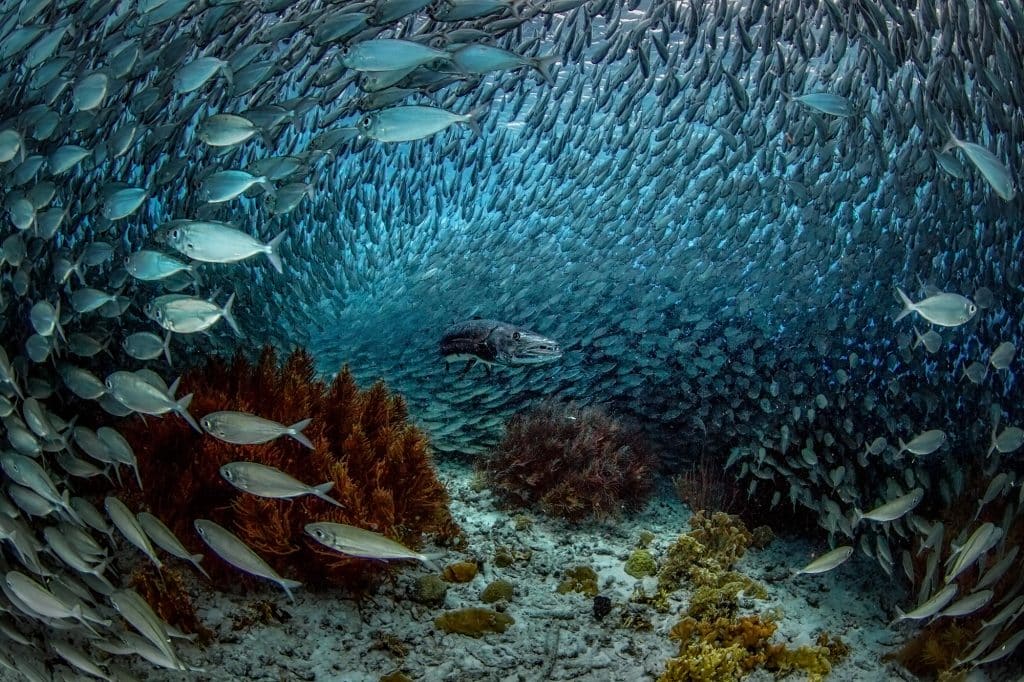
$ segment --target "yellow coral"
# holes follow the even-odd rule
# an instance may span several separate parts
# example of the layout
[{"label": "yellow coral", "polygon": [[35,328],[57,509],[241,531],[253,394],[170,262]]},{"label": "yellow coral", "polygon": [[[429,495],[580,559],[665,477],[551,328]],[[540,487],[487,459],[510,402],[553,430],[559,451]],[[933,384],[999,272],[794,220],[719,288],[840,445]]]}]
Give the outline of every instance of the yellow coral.
[{"label": "yellow coral", "polygon": [[782,644],[775,644],[768,647],[767,659],[764,667],[780,676],[799,671],[805,673],[808,677],[809,682],[821,682],[831,672],[830,653],[828,647],[808,646],[791,649]]},{"label": "yellow coral", "polygon": [[690,519],[691,530],[689,534],[708,550],[723,568],[729,568],[742,557],[753,540],[753,536],[739,517],[720,512],[714,512],[709,518],[704,511],[698,511]]},{"label": "yellow coral", "polygon": [[557,588],[558,594],[565,594],[569,592],[578,592],[590,597],[596,596],[599,591],[597,583],[598,576],[596,572],[591,568],[587,566],[579,566],[566,570],[566,578],[561,582]]},{"label": "yellow coral", "polygon": [[503,633],[511,625],[515,623],[514,619],[507,614],[483,608],[475,608],[471,607],[443,613],[436,618],[434,622],[436,627],[444,632],[461,634],[476,637],[480,637],[488,633]]},{"label": "yellow coral", "polygon": [[[784,644],[770,643],[778,624],[770,617],[756,614],[733,619],[721,617],[714,620],[683,619],[670,630],[669,638],[680,643],[680,655],[667,661],[665,674],[660,678],[663,682],[674,682],[694,680],[733,680],[746,673],[761,668],[783,675],[798,671],[807,674],[811,680],[822,680],[830,671],[833,651],[846,647],[837,639],[826,639],[831,646],[819,646],[790,649]],[[729,661],[729,667],[722,669],[722,661]]]},{"label": "yellow coral", "polygon": [[658,678],[660,682],[730,682],[740,680],[743,674],[740,661],[745,655],[743,648],[739,646],[720,648],[705,642],[696,642],[682,649],[679,657],[670,659],[663,674]]}]

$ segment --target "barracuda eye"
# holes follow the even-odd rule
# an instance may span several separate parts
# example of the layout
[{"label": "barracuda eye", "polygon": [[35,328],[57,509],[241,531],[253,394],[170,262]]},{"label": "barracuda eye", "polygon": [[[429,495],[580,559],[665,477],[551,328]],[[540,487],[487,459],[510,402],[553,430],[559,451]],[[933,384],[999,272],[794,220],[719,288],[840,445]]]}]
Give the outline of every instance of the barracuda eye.
[{"label": "barracuda eye", "polygon": [[323,529],[318,529],[314,531],[315,537],[319,540],[324,540],[327,538],[327,534]]},{"label": "barracuda eye", "polygon": [[180,234],[180,230],[176,228],[172,230],[171,231],[169,235],[170,239],[175,240],[179,238]]},{"label": "barracuda eye", "polygon": [[368,129],[372,124],[372,117],[366,115],[359,123],[359,127],[363,129]]},{"label": "barracuda eye", "polygon": [[520,340],[521,336],[521,332],[515,331],[512,335],[513,340]]}]

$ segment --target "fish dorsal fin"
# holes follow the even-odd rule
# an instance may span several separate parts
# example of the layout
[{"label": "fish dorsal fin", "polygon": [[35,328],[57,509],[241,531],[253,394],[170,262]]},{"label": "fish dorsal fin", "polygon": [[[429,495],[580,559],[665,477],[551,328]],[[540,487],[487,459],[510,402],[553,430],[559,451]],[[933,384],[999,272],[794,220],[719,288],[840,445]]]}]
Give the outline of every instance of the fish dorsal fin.
[{"label": "fish dorsal fin", "polygon": [[166,393],[168,392],[168,387],[165,381],[155,372],[148,369],[144,368],[134,372],[137,376],[147,383]]}]

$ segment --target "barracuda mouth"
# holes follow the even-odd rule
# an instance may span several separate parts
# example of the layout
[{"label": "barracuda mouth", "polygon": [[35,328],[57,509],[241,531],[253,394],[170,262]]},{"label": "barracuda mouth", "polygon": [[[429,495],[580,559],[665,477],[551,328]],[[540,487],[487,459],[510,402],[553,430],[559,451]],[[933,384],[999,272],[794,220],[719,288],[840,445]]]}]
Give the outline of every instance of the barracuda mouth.
[{"label": "barracuda mouth", "polygon": [[514,341],[514,346],[511,350],[509,362],[516,365],[529,364],[539,364],[553,361],[562,357],[562,350],[557,342],[532,332],[519,332],[520,338]]}]

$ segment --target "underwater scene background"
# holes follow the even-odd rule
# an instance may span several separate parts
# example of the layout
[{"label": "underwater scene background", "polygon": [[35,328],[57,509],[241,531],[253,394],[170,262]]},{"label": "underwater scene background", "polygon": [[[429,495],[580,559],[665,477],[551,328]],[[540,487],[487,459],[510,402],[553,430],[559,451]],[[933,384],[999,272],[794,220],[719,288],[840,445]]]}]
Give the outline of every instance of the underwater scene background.
[{"label": "underwater scene background", "polygon": [[1024,392],[1016,378],[1023,326],[1024,224],[1019,193],[1024,142],[1024,4],[1019,0],[362,0],[0,0],[0,309],[0,679],[457,680],[1022,679]]}]

